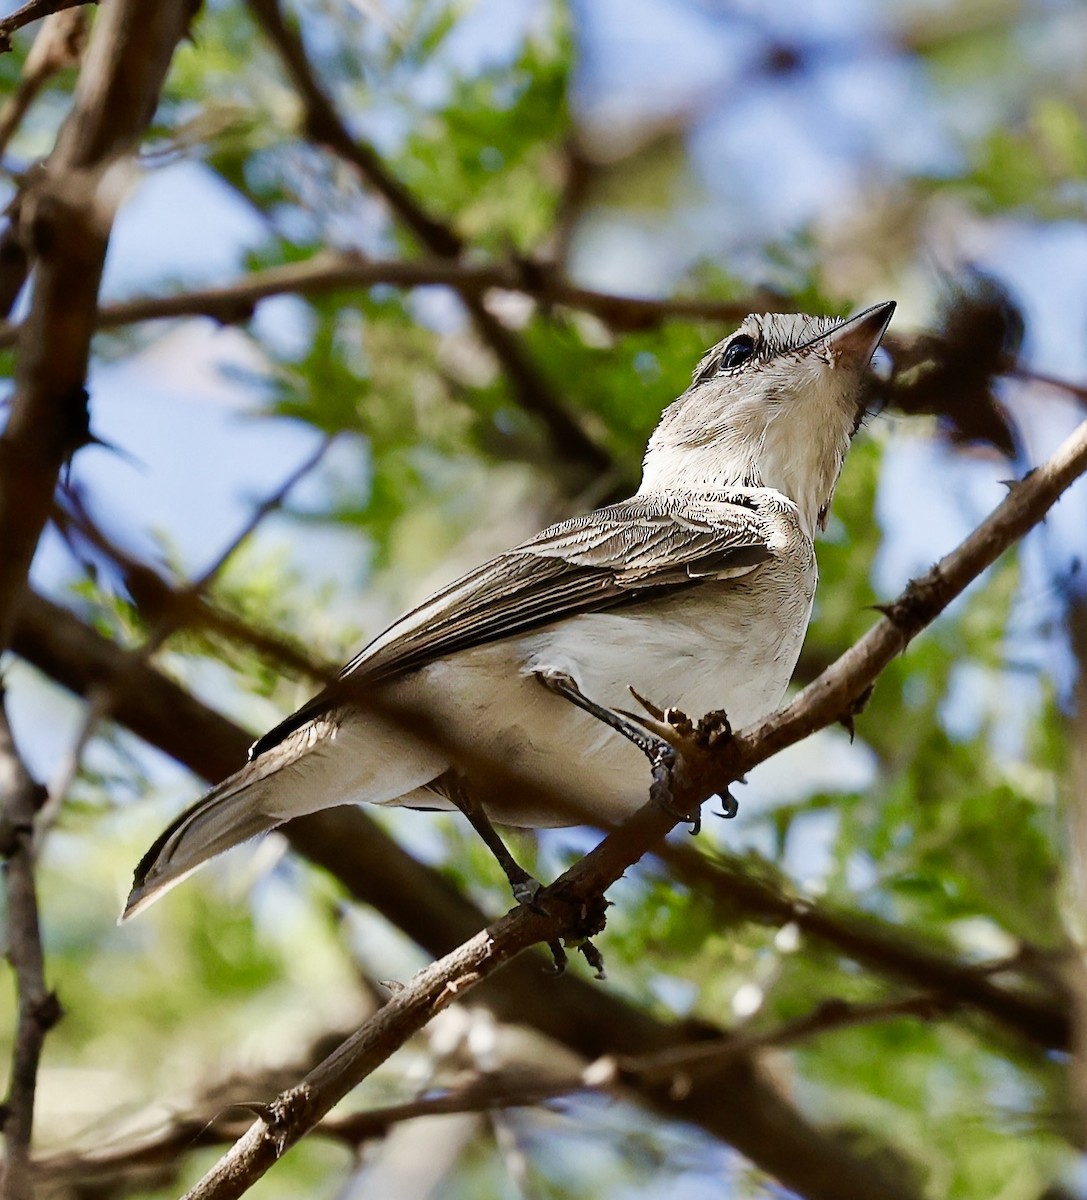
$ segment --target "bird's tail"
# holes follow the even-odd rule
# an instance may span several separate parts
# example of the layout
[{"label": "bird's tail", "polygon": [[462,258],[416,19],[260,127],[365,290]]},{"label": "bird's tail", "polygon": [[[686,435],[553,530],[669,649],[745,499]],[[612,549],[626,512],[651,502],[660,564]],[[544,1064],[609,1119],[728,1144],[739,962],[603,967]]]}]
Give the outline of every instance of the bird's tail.
[{"label": "bird's tail", "polygon": [[335,727],[314,722],[226,779],[174,820],[153,843],[135,869],[133,886],[120,919],[132,917],[213,857],[294,817],[338,801],[316,790],[316,802],[306,803],[306,794],[313,789],[298,786],[323,757],[335,732]]},{"label": "bird's tail", "polygon": [[249,778],[253,764],[249,764],[178,816],[163,832],[143,856],[135,870],[133,885],[120,920],[126,920],[145,908],[166,891],[181,881],[212,857],[278,825],[282,819],[262,811],[259,799],[262,780]]}]

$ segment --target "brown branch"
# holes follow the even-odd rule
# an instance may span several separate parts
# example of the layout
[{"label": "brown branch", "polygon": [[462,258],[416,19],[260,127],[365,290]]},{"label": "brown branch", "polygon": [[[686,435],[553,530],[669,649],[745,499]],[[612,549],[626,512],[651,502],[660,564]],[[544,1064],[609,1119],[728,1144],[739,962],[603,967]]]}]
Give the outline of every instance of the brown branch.
[{"label": "brown branch", "polygon": [[670,777],[672,809],[650,801],[548,887],[540,912],[520,907],[417,975],[387,1005],[294,1088],[283,1093],[197,1185],[184,1200],[230,1200],[241,1195],[338,1102],[453,998],[463,995],[533,943],[582,934],[586,908],[592,912],[610,886],[679,823],[677,812],[695,812],[706,797],[723,791],[752,766],[854,711],[857,702],[891,660],[995,559],[1042,518],[1069,485],[1087,469],[1087,421],[1048,462],[1015,487],[1008,497],[966,540],[923,577],[912,582],[879,623],[785,709],[716,746],[691,737],[674,737],[683,751]]},{"label": "brown branch", "polygon": [[[303,100],[307,135],[355,168],[361,178],[383,196],[392,211],[428,251],[443,258],[457,259],[466,247],[462,238],[448,225],[436,219],[388,169],[372,146],[351,134],[312,69],[299,34],[285,19],[278,0],[248,0],[249,8],[282,59],[290,79]],[[480,336],[497,358],[511,384],[514,396],[523,408],[540,419],[557,451],[581,472],[595,476],[611,470],[614,465],[608,452],[591,438],[562,403],[524,348],[523,342],[486,308],[481,297],[469,291],[461,296]]]},{"label": "brown branch", "polygon": [[34,824],[45,790],[31,778],[16,748],[0,694],[0,853],[4,860],[7,956],[15,973],[18,1012],[8,1093],[1,1112],[5,1151],[0,1173],[0,1197],[4,1200],[32,1200],[33,1188],[29,1158],[38,1068],[45,1036],[61,1015],[56,995],[46,988],[35,879]]},{"label": "brown branch", "polygon": [[38,20],[71,8],[79,7],[88,3],[97,3],[97,0],[29,0],[22,7],[0,20],[0,53],[10,52],[12,48],[11,35],[20,29]]},{"label": "brown branch", "polygon": [[[548,892],[558,915],[544,916],[524,909],[514,912],[421,973],[387,1007],[296,1088],[282,1095],[190,1196],[195,1197],[239,1195],[340,1098],[454,995],[462,995],[531,943],[563,933],[571,914],[602,892],[677,823],[675,816],[649,803],[570,869]],[[850,711],[856,700],[901,649],[1004,550],[1040,520],[1064,490],[1087,466],[1087,423],[1046,464],[1020,483],[977,530],[888,609],[889,615],[787,708],[725,744],[723,753],[687,746],[676,775],[675,800],[693,803],[707,793],[718,791],[754,764]],[[785,1183],[812,1196],[833,1194],[814,1185],[796,1158],[790,1157],[773,1170]],[[847,1194],[839,1178],[834,1195]]]},{"label": "brown branch", "polygon": [[162,0],[149,6],[139,0],[113,0],[98,16],[76,88],[73,107],[62,128],[52,153],[19,200],[17,217],[23,245],[31,250],[35,282],[29,313],[20,333],[16,378],[9,418],[0,443],[0,647],[6,646],[32,557],[51,508],[55,486],[62,466],[90,437],[85,379],[91,336],[96,318],[98,287],[118,192],[118,164],[133,152],[154,111],[175,46],[188,30],[196,0]]},{"label": "brown branch", "polygon": [[731,1034],[721,1038],[684,1045],[653,1053],[615,1061],[615,1080],[637,1079],[645,1083],[666,1081],[670,1087],[687,1086],[696,1075],[717,1069],[723,1062],[769,1049],[787,1048],[820,1036],[874,1023],[910,1017],[931,1021],[945,1016],[954,1009],[956,1003],[945,996],[923,993],[865,1004],[856,1004],[838,1000],[825,1001],[806,1014],[782,1025],[760,1032]]},{"label": "brown branch", "polygon": [[[1047,1048],[1062,1049],[1068,1046],[1067,1013],[1059,1003],[1000,986],[977,969],[924,945],[901,929],[867,916],[843,913],[792,896],[738,866],[709,860],[699,852],[668,844],[655,851],[678,876],[731,911],[755,920],[797,924],[803,931],[882,974],[937,993],[951,995],[1027,1039]],[[435,957],[448,951],[480,927],[484,918],[435,875],[417,865],[359,810],[352,807],[293,822],[285,828],[295,849],[341,879],[356,897],[385,913]],[[244,757],[252,736],[206,707],[145,663],[131,677],[131,689],[115,695],[113,714],[120,723],[210,781],[226,776]],[[13,643],[16,652],[67,688],[85,697],[116,683],[125,653],[63,608],[33,594],[27,598]]]},{"label": "brown branch", "polygon": [[[139,298],[103,306],[97,314],[98,329],[113,329],[147,321],[202,315],[226,325],[250,318],[260,301],[284,294],[317,296],[381,284],[402,287],[448,286],[463,295],[482,296],[491,289],[521,292],[547,305],[558,305],[590,312],[618,330],[644,328],[672,319],[695,319],[732,324],[751,312],[780,309],[781,297],[762,291],[735,302],[706,298],[647,298],[608,294],[577,286],[546,271],[525,272],[515,263],[481,265],[438,259],[413,261],[368,259],[352,252],[321,252],[309,260],[256,271],[230,284],[167,296]],[[0,321],[0,348],[16,342],[19,326]]]},{"label": "brown branch", "polygon": [[[356,807],[340,807],[291,822],[283,830],[295,850],[335,875],[357,900],[377,908],[435,957],[446,953],[472,936],[486,922],[480,911],[438,873],[419,864]],[[840,1182],[836,1200],[869,1200],[869,1169],[831,1139],[812,1129],[758,1072],[744,1063],[733,1063],[683,1096],[643,1088],[640,1098],[669,1117],[701,1125],[709,1133],[728,1142],[770,1174],[794,1180],[800,1193],[821,1195],[805,1182],[829,1173]],[[502,1020],[529,1025],[589,1060],[605,1056],[629,1056],[690,1041],[690,1031],[682,1024],[664,1024],[572,972],[560,979],[547,979],[540,958],[529,954],[511,963],[496,982],[484,984],[476,995]],[[244,757],[252,736],[193,698],[190,694],[146,664],[132,678],[132,687],[116,697],[114,714],[126,727],[211,781],[227,775]],[[40,597],[29,596],[17,629],[15,651],[66,687],[84,696],[107,683],[117,671],[121,650],[64,609]],[[719,1102],[723,1090],[734,1099],[728,1106]]]}]

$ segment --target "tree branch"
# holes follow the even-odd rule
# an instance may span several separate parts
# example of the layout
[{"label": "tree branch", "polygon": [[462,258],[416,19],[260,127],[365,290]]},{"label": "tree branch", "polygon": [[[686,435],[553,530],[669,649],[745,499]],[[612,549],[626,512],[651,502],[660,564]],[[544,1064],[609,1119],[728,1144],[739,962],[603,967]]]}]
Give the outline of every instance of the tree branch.
[{"label": "tree branch", "polygon": [[8,1094],[1,1113],[6,1155],[0,1169],[0,1196],[5,1200],[32,1200],[33,1188],[29,1159],[38,1068],[45,1035],[61,1016],[57,997],[46,988],[35,879],[34,826],[45,792],[31,777],[17,751],[0,694],[0,853],[4,860],[7,955],[15,973],[18,1013]]},{"label": "tree branch", "polygon": [[[770,1050],[792,1047],[821,1036],[872,1023],[910,1017],[930,1021],[946,1014],[948,1003],[925,993],[864,1004],[832,1001],[820,1004],[807,1014],[763,1031],[730,1033],[718,1039],[694,1041],[652,1053],[599,1058],[576,1072],[548,1073],[518,1063],[495,1071],[473,1072],[411,1100],[324,1118],[311,1133],[355,1148],[387,1134],[394,1125],[424,1117],[531,1107],[585,1093],[606,1094],[637,1100],[629,1095],[632,1086],[665,1084],[674,1091],[688,1086],[697,1073],[715,1072],[723,1063]],[[75,1181],[113,1186],[134,1172],[160,1166],[175,1166],[182,1155],[198,1148],[231,1142],[243,1135],[250,1121],[233,1106],[209,1097],[195,1113],[178,1118],[151,1134],[104,1144],[89,1150],[57,1153],[34,1160],[34,1179],[53,1182]],[[250,1097],[260,1092],[262,1086],[237,1082],[235,1090]]]},{"label": "tree branch", "polygon": [[96,22],[75,93],[74,105],[59,134],[53,153],[19,198],[17,214],[22,245],[31,249],[35,282],[29,313],[20,333],[16,381],[8,421],[0,442],[0,648],[8,643],[16,606],[40,535],[51,508],[55,486],[63,464],[90,438],[85,379],[100,276],[119,188],[118,165],[132,151],[152,116],[175,45],[186,34],[196,0],[162,0],[150,7],[139,0],[112,0]]},{"label": "tree branch", "polygon": [[[260,301],[280,295],[316,296],[385,284],[404,288],[446,286],[463,295],[482,296],[491,289],[520,292],[548,305],[560,305],[592,313],[618,330],[647,328],[670,319],[697,319],[726,323],[736,322],[752,311],[776,310],[781,307],[781,298],[770,292],[759,292],[739,301],[692,298],[646,298],[610,294],[579,287],[547,271],[525,271],[516,263],[472,264],[440,259],[404,260],[370,260],[357,253],[323,251],[308,260],[256,271],[230,284],[160,297],[146,297],[105,305],[98,311],[96,328],[112,329],[148,321],[202,315],[226,325],[249,319]],[[18,336],[19,326],[0,321],[0,348],[13,344]]]},{"label": "tree branch", "polygon": [[[631,864],[653,846],[677,823],[676,816],[648,803],[549,888],[548,896],[562,902],[559,917],[545,917],[527,910],[514,912],[427,969],[298,1088],[284,1094],[192,1196],[238,1195],[338,1099],[454,995],[462,995],[535,940],[561,935],[572,912],[600,895]],[[785,709],[726,743],[723,750],[706,752],[687,745],[676,778],[676,802],[691,803],[723,788],[757,762],[845,714],[896,653],[1010,545],[1037,523],[1075,478],[1087,468],[1087,423],[1083,424],[1048,463],[1020,482],[987,520],[925,576],[913,582],[880,623]],[[810,1196],[825,1195],[793,1156],[771,1168],[783,1181]],[[432,898],[425,898],[424,911],[433,920]],[[736,1135],[729,1139],[744,1149]],[[839,1182],[835,1195],[845,1195]]]},{"label": "tree branch", "polygon": [[78,64],[86,39],[86,9],[76,7],[54,13],[48,17],[37,34],[24,63],[17,86],[0,107],[0,158],[20,124],[34,99],[48,80],[59,71]]},{"label": "tree branch", "polygon": [[[473,936],[486,923],[483,914],[438,873],[418,863],[356,807],[339,807],[291,822],[282,829],[295,850],[336,876],[356,899],[379,910],[434,956],[443,955]],[[641,1099],[671,1118],[695,1123],[733,1146],[772,1175],[793,1177],[801,1194],[820,1195],[805,1183],[829,1172],[840,1182],[836,1200],[870,1200],[868,1168],[830,1138],[811,1128],[752,1066],[735,1062],[680,1097],[649,1088],[640,1091]],[[559,980],[543,976],[544,960],[532,953],[512,962],[497,981],[485,983],[476,994],[502,1020],[528,1025],[590,1060],[603,1056],[630,1056],[691,1041],[691,1030],[684,1024],[666,1025],[571,972]],[[114,716],[130,729],[209,780],[225,777],[244,758],[251,736],[146,664],[131,676],[128,688],[114,696]],[[16,651],[69,689],[83,695],[110,684],[122,659],[122,651],[64,609],[33,595],[25,603],[16,638]],[[728,1106],[719,1102],[723,1090],[734,1099]]]},{"label": "tree branch", "polygon": [[[296,1087],[283,1093],[184,1200],[229,1200],[240,1195],[339,1101],[455,996],[463,995],[533,943],[582,934],[585,909],[592,910],[612,884],[680,822],[676,812],[695,812],[707,796],[724,791],[745,772],[778,751],[854,711],[857,699],[874,683],[885,666],[995,559],[1043,517],[1068,486],[1087,469],[1087,425],[1085,421],[1048,462],[1015,487],[1001,505],[959,546],[887,608],[887,616],[787,707],[715,747],[688,736],[680,739],[681,755],[670,776],[672,809],[650,801],[620,825],[546,890],[542,913],[520,907],[442,959],[423,970],[382,1009]],[[787,1186],[795,1186],[789,1176],[780,1176]]]}]

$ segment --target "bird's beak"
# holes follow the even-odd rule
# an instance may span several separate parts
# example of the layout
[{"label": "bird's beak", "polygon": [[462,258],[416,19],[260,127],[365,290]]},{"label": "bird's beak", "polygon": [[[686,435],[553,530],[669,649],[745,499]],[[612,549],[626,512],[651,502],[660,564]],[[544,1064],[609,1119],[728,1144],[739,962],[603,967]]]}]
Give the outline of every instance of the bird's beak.
[{"label": "bird's beak", "polygon": [[872,307],[849,319],[826,336],[828,349],[838,365],[858,371],[866,370],[886,330],[896,307],[896,302],[889,301]]}]

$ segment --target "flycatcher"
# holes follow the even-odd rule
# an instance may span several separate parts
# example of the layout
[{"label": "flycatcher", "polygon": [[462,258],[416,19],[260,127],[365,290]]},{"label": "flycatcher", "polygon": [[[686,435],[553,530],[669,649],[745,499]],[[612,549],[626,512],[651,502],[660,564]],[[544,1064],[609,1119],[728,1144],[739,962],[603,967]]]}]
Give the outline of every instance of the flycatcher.
[{"label": "flycatcher", "polygon": [[[808,626],[817,576],[813,536],[823,526],[850,443],[863,415],[863,380],[896,305],[888,301],[843,321],[802,315],[753,315],[702,359],[686,392],[666,410],[647,447],[640,489],[631,499],[552,526],[458,579],[405,615],[354,657],[334,683],[252,746],[248,763],[181,815],[163,832],[138,865],[124,915],[131,916],[214,855],[297,816],[353,802],[463,810],[478,827],[612,824],[645,803],[649,782],[647,763],[633,743],[567,699],[571,691],[609,710],[629,704],[630,690],[693,715],[723,709],[736,729],[757,721],[781,703]],[[503,861],[519,899],[531,895],[529,876]]]}]

